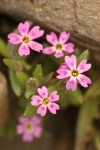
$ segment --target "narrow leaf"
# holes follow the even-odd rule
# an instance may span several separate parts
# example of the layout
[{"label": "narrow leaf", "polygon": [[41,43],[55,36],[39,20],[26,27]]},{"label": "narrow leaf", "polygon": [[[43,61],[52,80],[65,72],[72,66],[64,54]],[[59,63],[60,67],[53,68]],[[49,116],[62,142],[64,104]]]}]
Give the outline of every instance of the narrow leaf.
[{"label": "narrow leaf", "polygon": [[20,96],[21,94],[21,88],[19,84],[18,80],[14,71],[10,69],[9,71],[9,75],[11,83],[12,88],[14,92],[17,96]]},{"label": "narrow leaf", "polygon": [[18,80],[20,85],[24,88],[26,84],[27,79],[28,81],[29,76],[25,73],[22,71],[17,71],[16,74]]},{"label": "narrow leaf", "polygon": [[26,100],[27,99],[33,94],[33,90],[26,90],[25,95]]},{"label": "narrow leaf", "polygon": [[11,69],[16,71],[20,71],[23,70],[24,64],[23,66],[23,61],[21,61],[10,59],[6,58],[8,59],[3,59],[3,61],[5,64],[6,65]]},{"label": "narrow leaf", "polygon": [[92,99],[92,94],[90,100],[85,102],[82,106],[79,113],[78,123],[77,124],[76,135],[75,150],[82,150],[86,148],[85,146],[87,141],[86,142],[88,132],[89,132],[92,127],[92,125],[94,118],[96,118],[98,112],[98,108],[100,103],[99,98]]},{"label": "narrow leaf", "polygon": [[43,78],[42,67],[41,65],[37,65],[37,68],[36,66],[34,73],[33,71],[33,76],[36,80],[37,78],[37,80],[39,83],[42,79]]},{"label": "narrow leaf", "polygon": [[90,51],[86,50],[78,57],[78,63],[79,63],[84,59],[88,59],[89,53],[89,52]]},{"label": "narrow leaf", "polygon": [[37,107],[33,106],[29,103],[27,106],[26,111],[25,109],[24,116],[26,117],[30,117],[34,115],[35,113],[36,115]]},{"label": "narrow leaf", "polygon": [[0,41],[0,54],[4,56],[5,57],[9,57],[9,54],[7,50],[7,45],[1,38]]},{"label": "narrow leaf", "polygon": [[83,103],[83,99],[82,94],[80,90],[80,89],[77,88],[76,91],[72,92],[74,91],[70,91],[66,92],[67,96],[67,99],[69,99],[69,103],[73,105],[77,105],[75,106],[82,104]]}]

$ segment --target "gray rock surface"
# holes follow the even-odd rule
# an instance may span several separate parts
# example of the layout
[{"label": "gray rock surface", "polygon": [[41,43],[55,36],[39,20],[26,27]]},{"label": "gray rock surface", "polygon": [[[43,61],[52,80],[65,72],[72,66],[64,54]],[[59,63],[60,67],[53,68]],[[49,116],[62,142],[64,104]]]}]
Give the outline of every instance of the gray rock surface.
[{"label": "gray rock surface", "polygon": [[72,32],[72,36],[71,40],[77,44],[86,48],[90,49],[91,54],[94,61],[95,62],[97,62],[97,64],[100,64],[100,58],[99,60],[100,50],[100,0],[25,0],[0,0],[0,12],[3,13],[10,15],[17,19],[24,19],[22,20],[28,19],[41,24],[43,26],[56,31],[59,32],[64,30]]},{"label": "gray rock surface", "polygon": [[8,115],[9,117],[8,108],[9,104],[8,103],[8,91],[7,82],[5,77],[1,72],[0,74],[0,126],[5,125],[3,124],[7,121]]},{"label": "gray rock surface", "polygon": [[5,12],[12,15],[15,15],[22,18],[28,18],[32,20],[36,20],[42,22],[40,23],[44,24],[50,28],[54,29],[58,31],[64,30],[75,31],[79,33],[80,34],[95,40],[96,41],[100,42],[100,0],[56,0],[26,0],[28,1],[21,0],[15,1],[17,0],[0,0],[0,10],[1,12]]}]

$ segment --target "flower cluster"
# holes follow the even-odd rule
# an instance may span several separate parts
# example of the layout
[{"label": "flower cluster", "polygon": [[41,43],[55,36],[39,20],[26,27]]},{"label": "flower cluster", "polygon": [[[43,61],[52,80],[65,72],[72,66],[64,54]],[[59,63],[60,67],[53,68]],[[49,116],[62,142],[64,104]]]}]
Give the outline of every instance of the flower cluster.
[{"label": "flower cluster", "polygon": [[30,118],[26,118],[22,116],[20,117],[19,118],[19,123],[16,127],[16,133],[21,135],[22,133],[22,137],[23,141],[30,142],[32,141],[34,137],[39,138],[40,137],[42,133],[42,129],[40,125],[41,123],[41,122],[40,118],[35,115]]},{"label": "flower cluster", "polygon": [[19,34],[14,33],[10,33],[8,36],[9,42],[12,44],[22,44],[19,46],[18,53],[21,56],[26,55],[26,56],[30,54],[30,48],[35,51],[40,52],[41,49],[44,54],[50,54],[54,53],[54,56],[57,58],[59,58],[63,56],[64,55],[63,51],[68,53],[72,53],[74,50],[74,45],[73,43],[69,43],[65,44],[68,40],[70,36],[70,33],[62,32],[59,37],[58,39],[56,35],[54,32],[51,32],[51,34],[46,36],[47,41],[51,44],[53,45],[53,46],[46,48],[43,49],[43,45],[35,41],[34,40],[40,37],[44,34],[44,32],[42,29],[41,31],[39,26],[34,26],[30,31],[29,28],[29,22],[27,21],[23,22],[25,23],[20,23],[18,26],[18,28]]},{"label": "flower cluster", "polygon": [[57,58],[59,58],[65,55],[64,54],[63,52],[72,53],[74,50],[74,44],[72,43],[67,43],[66,45],[66,43],[68,40],[70,36],[70,33],[62,32],[61,33],[58,39],[56,35],[54,32],[51,32],[50,35],[47,35],[46,38],[49,43],[53,45],[53,46],[48,47],[43,49],[43,53],[46,54],[50,54],[54,53],[54,56]]},{"label": "flower cluster", "polygon": [[[75,55],[71,54],[72,53],[74,52],[74,44],[69,42],[68,41],[70,37],[70,33],[65,32],[65,31],[60,33],[59,38],[54,32],[50,32],[52,33],[46,35],[46,38],[47,42],[52,46],[45,47],[41,44],[35,41],[37,39],[43,36],[45,30],[41,30],[39,26],[35,26],[31,29],[29,29],[29,23],[30,22],[26,21],[24,23],[20,23],[18,26],[18,30],[19,34],[15,33],[11,33],[8,35],[9,41],[12,44],[19,44],[18,54],[21,56],[26,55],[24,56],[28,56],[30,53],[30,49],[31,49],[37,52],[41,52],[46,55],[53,54],[57,59],[65,56],[64,60],[64,61],[57,70],[57,79],[68,79],[66,85],[66,89],[69,90],[75,91],[77,87],[77,83],[86,88],[91,82],[90,78],[84,75],[83,73],[87,71],[91,68],[91,64],[87,64],[87,59],[82,60],[78,65],[77,63],[78,61]],[[41,116],[45,116],[47,112],[47,108],[52,114],[56,114],[56,111],[60,109],[60,106],[56,103],[59,99],[59,94],[58,96],[57,91],[52,91],[50,94],[46,86],[42,86],[41,88],[37,88],[37,91],[38,95],[33,95],[31,98],[31,105],[33,106],[37,106],[37,114],[40,114]],[[40,119],[36,116],[31,117],[33,118],[28,118],[20,117],[19,119],[19,123],[16,128],[17,128],[17,134],[22,134],[23,136],[22,137],[24,141],[26,141],[30,142],[35,137],[40,137],[41,133],[42,133],[42,129],[40,126]],[[66,53],[72,55],[70,56],[66,56],[65,57]]]},{"label": "flower cluster", "polygon": [[79,84],[86,88],[87,86],[88,88],[88,84],[91,84],[91,82],[90,78],[89,78],[86,76],[81,73],[83,73],[87,71],[91,68],[91,64],[87,64],[87,60],[86,59],[82,60],[78,66],[77,68],[77,60],[75,55],[70,55],[72,56],[65,56],[65,62],[62,64],[61,65],[57,71],[58,75],[59,74],[57,77],[58,79],[62,79],[69,78],[69,79],[66,84],[66,88],[67,90],[72,89],[70,90],[75,91],[77,86],[77,82],[81,83]]},{"label": "flower cluster", "polygon": [[43,50],[43,48],[42,44],[39,43],[35,41],[34,40],[40,37],[44,34],[44,31],[39,29],[41,28],[38,26],[33,27],[29,32],[29,22],[25,21],[24,23],[20,23],[18,26],[18,30],[20,34],[12,33],[11,33],[8,35],[9,41],[11,44],[16,44],[14,45],[19,44],[21,44],[18,50],[18,53],[20,56],[25,55],[29,55],[30,53],[30,48],[35,51],[40,52],[40,50]]},{"label": "flower cluster", "polygon": [[44,85],[42,88],[38,88],[37,91],[39,95],[40,96],[36,95],[33,95],[32,98],[31,104],[34,106],[39,106],[39,108],[37,110],[37,114],[40,114],[41,116],[45,116],[45,115],[47,111],[47,107],[52,114],[56,114],[56,110],[59,110],[60,109],[59,105],[55,103],[55,102],[59,100],[59,95],[57,95],[57,91],[53,91],[48,97],[48,90]]}]

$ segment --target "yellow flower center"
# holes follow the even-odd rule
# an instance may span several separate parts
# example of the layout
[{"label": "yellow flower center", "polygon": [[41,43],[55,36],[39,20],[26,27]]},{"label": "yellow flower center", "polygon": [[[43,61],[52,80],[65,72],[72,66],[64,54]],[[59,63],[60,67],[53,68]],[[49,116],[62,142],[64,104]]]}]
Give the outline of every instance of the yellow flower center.
[{"label": "yellow flower center", "polygon": [[32,126],[29,124],[28,123],[25,127],[25,130],[28,131],[32,129]]},{"label": "yellow flower center", "polygon": [[73,70],[71,73],[73,77],[79,76],[77,75],[79,74],[77,70]]},{"label": "yellow flower center", "polygon": [[30,40],[29,37],[24,37],[23,40],[24,43],[29,43]]},{"label": "yellow flower center", "polygon": [[62,49],[62,45],[61,44],[57,44],[56,46],[56,50],[61,50]]},{"label": "yellow flower center", "polygon": [[49,99],[48,98],[44,98],[43,100],[43,104],[46,105],[49,103]]}]

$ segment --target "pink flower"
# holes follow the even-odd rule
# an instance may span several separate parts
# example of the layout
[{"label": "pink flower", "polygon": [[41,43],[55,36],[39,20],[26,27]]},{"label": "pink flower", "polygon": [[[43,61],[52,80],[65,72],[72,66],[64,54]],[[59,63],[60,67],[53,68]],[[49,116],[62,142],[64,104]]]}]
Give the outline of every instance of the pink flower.
[{"label": "pink flower", "polygon": [[32,98],[31,104],[34,106],[39,106],[39,108],[37,110],[37,114],[40,114],[41,116],[45,116],[47,111],[47,107],[49,110],[52,114],[56,114],[56,110],[59,110],[60,109],[59,105],[55,103],[55,102],[59,100],[59,94],[58,96],[56,91],[53,91],[48,97],[48,90],[44,85],[42,88],[38,88],[37,91],[39,95],[40,96],[36,95],[33,95]]},{"label": "pink flower", "polygon": [[40,37],[44,34],[44,32],[42,29],[41,31],[39,26],[34,26],[29,32],[29,22],[27,21],[23,22],[25,23],[20,23],[18,26],[18,30],[20,34],[12,33],[11,33],[8,35],[9,41],[11,44],[16,44],[14,45],[19,44],[21,44],[18,50],[18,54],[21,56],[25,55],[29,55],[30,53],[30,48],[35,51],[40,52],[40,50],[43,50],[43,48],[42,44],[39,43],[34,41],[36,39]]},{"label": "pink flower", "polygon": [[65,55],[64,54],[63,52],[72,53],[74,50],[74,44],[70,43],[67,43],[66,45],[66,43],[68,40],[70,36],[70,33],[62,32],[61,33],[59,37],[59,39],[54,32],[51,32],[50,35],[47,35],[46,38],[49,43],[53,45],[53,46],[48,47],[43,49],[43,53],[46,54],[50,54],[54,53],[54,56],[57,58],[59,58]]},{"label": "pink flower", "polygon": [[69,78],[69,79],[66,84],[66,88],[67,90],[72,89],[70,90],[75,91],[77,86],[77,82],[79,82],[81,86],[85,87],[85,88],[89,86],[87,85],[92,83],[91,82],[90,78],[89,78],[86,76],[82,74],[87,71],[91,68],[91,64],[87,64],[87,59],[82,60],[78,66],[77,68],[77,63],[76,56],[74,55],[69,56],[71,57],[67,56],[65,58],[65,63],[63,63],[57,71],[58,74],[60,74],[56,77],[59,79]]},{"label": "pink flower", "polygon": [[18,134],[22,134],[22,137],[23,141],[27,142],[31,142],[32,141],[34,137],[39,138],[40,137],[42,132],[42,128],[40,126],[41,121],[35,114],[34,116],[30,118],[26,118],[21,116],[20,118],[19,116],[19,123],[16,127],[16,133]]}]

